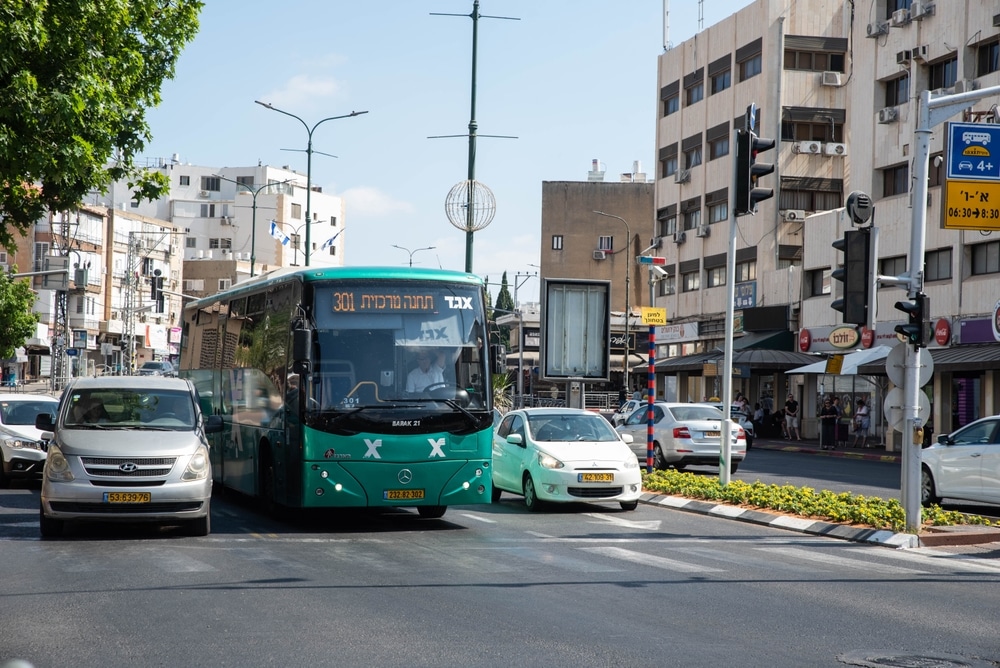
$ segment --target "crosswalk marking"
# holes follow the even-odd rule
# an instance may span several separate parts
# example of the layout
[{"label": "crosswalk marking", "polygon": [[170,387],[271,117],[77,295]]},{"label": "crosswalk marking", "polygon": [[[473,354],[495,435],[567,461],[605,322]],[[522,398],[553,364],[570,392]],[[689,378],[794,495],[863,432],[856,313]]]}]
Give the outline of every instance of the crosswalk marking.
[{"label": "crosswalk marking", "polygon": [[[700,558],[709,559],[734,564],[739,566],[773,570],[777,564],[772,560],[761,558],[756,558],[748,554],[708,548],[690,547],[677,547],[672,550]],[[812,573],[816,570],[810,566],[788,563],[783,563],[780,570],[801,573]]]},{"label": "crosswalk marking", "polygon": [[928,574],[927,571],[906,568],[889,564],[881,564],[876,562],[856,559],[852,559],[834,555],[821,550],[807,550],[796,548],[774,547],[754,548],[763,552],[841,567],[848,570],[853,570],[859,573],[906,574]]},{"label": "crosswalk marking", "polygon": [[597,547],[584,547],[579,549],[586,552],[643,565],[673,571],[687,573],[721,573],[725,570],[710,567],[700,564],[696,564],[675,560],[660,556],[642,553],[611,546],[601,546]]},{"label": "crosswalk marking", "polygon": [[[974,560],[944,552],[937,552],[929,550],[923,550],[917,552],[902,550],[886,550],[878,556],[910,563],[918,563],[922,565],[930,565],[954,571],[973,573],[988,573],[1000,575],[1000,564],[995,564],[982,560]],[[849,551],[861,551],[865,548],[849,548]]]}]

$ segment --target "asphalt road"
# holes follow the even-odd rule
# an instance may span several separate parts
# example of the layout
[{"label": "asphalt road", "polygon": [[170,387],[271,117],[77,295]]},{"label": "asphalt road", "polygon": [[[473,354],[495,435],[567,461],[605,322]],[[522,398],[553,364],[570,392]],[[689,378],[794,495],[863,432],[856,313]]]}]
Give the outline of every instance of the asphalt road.
[{"label": "asphalt road", "polygon": [[1000,662],[1000,644],[990,619],[1000,603],[1000,567],[995,559],[976,559],[924,549],[899,551],[642,505],[634,512],[619,511],[617,505],[579,504],[532,515],[518,496],[508,495],[497,505],[451,508],[442,520],[423,520],[407,510],[386,514],[349,513],[301,516],[283,522],[264,517],[237,499],[216,497],[211,537],[184,537],[173,531],[111,525],[77,528],[59,542],[37,539],[37,488],[0,490],[0,659],[23,657],[37,666],[274,666],[328,665],[435,666],[449,665],[590,666],[838,666],[854,655],[904,657],[913,666],[914,657],[961,656],[970,666],[987,659]]}]

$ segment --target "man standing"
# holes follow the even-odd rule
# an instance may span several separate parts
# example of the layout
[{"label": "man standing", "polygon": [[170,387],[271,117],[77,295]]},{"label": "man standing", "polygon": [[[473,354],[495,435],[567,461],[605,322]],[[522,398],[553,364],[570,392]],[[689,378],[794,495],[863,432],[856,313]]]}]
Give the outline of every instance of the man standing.
[{"label": "man standing", "polygon": [[787,432],[787,438],[802,441],[799,429],[799,405],[792,394],[789,394],[785,406],[785,417]]}]

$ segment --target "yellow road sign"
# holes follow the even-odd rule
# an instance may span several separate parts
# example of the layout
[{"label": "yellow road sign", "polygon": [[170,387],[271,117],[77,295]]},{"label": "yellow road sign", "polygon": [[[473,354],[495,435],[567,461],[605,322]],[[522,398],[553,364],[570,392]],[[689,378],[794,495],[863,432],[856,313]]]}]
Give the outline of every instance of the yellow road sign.
[{"label": "yellow road sign", "polygon": [[945,185],[945,201],[942,210],[942,228],[950,229],[1000,230],[1000,182],[952,180],[948,179]]},{"label": "yellow road sign", "polygon": [[667,324],[666,308],[659,308],[643,307],[641,310],[642,323],[646,325],[659,326],[663,326]]}]

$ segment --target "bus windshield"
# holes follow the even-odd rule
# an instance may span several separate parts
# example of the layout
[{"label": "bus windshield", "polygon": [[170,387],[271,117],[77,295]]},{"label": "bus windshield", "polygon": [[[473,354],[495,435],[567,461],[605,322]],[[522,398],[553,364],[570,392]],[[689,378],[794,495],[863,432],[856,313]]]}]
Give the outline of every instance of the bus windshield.
[{"label": "bus windshield", "polygon": [[483,410],[487,407],[486,336],[481,292],[476,287],[428,282],[361,281],[354,283],[319,284],[315,289],[313,314],[316,334],[311,377],[306,380],[306,412],[363,410],[373,408],[394,408],[418,403],[424,411]]}]

